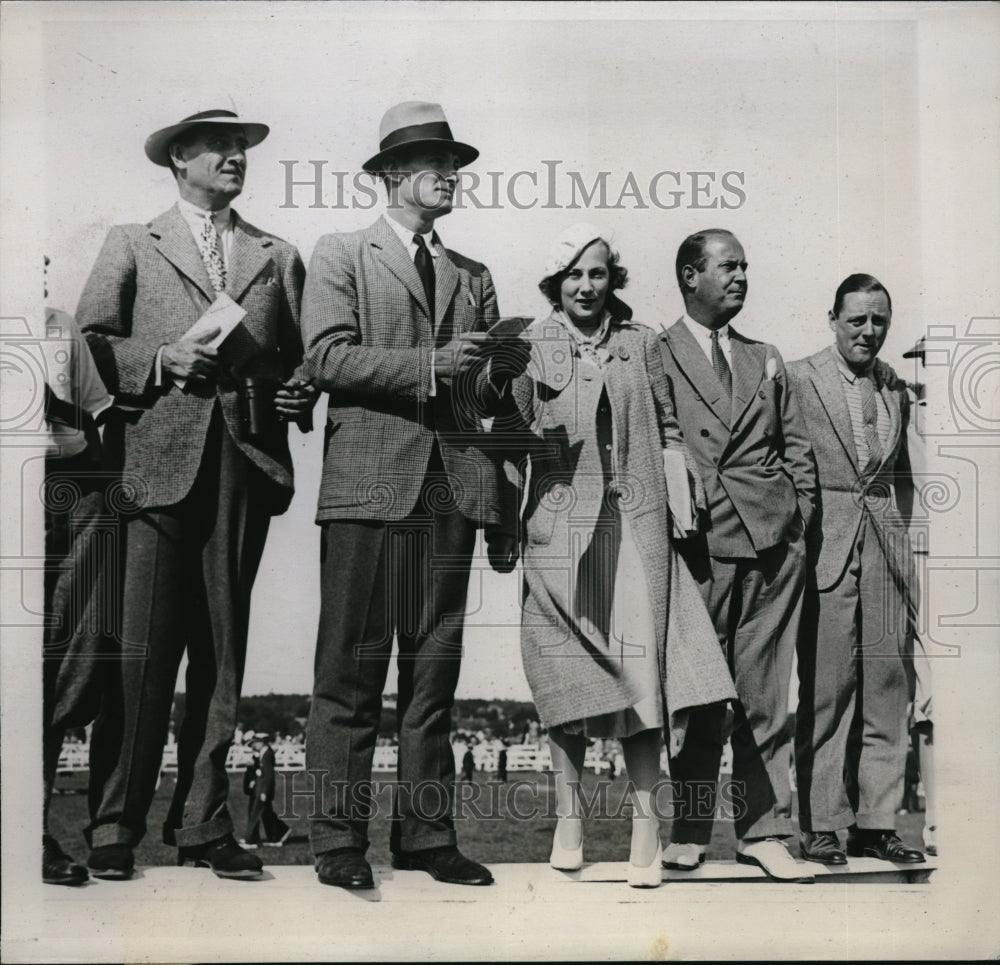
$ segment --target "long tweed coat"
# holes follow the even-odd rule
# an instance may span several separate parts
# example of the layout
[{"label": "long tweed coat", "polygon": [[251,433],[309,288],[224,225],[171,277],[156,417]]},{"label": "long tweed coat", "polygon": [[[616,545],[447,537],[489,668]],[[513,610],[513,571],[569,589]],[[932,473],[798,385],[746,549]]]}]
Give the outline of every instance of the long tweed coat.
[{"label": "long tweed coat", "polygon": [[[250,439],[238,398],[245,376],[285,380],[295,373],[303,358],[298,319],[304,268],[296,248],[233,215],[232,263],[227,272],[226,293],[244,308],[248,314],[220,348],[216,378],[187,384],[183,392],[166,376],[162,387],[154,386],[153,371],[158,347],[179,339],[216,299],[192,233],[176,205],[149,223],[112,226],[85,287],[76,317],[88,340],[106,385],[119,404],[136,407],[141,414],[125,428],[125,479],[135,481],[138,505],[148,510],[178,504],[191,488],[200,465],[212,412],[219,403],[227,428],[238,446],[275,484],[269,507],[274,514],[285,511],[293,493],[292,466],[284,423],[264,439]],[[306,416],[299,423],[304,429],[312,423]]]},{"label": "long tweed coat", "polygon": [[[621,710],[632,704],[619,667],[591,651],[583,636],[574,629],[577,616],[571,590],[586,538],[580,539],[580,527],[597,518],[606,492],[604,474],[576,472],[581,420],[595,420],[596,413],[571,404],[579,371],[575,346],[564,327],[553,317],[535,322],[525,333],[533,348],[528,371],[512,385],[517,415],[500,419],[494,427],[513,458],[514,440],[521,437],[520,484],[531,471],[523,518],[524,567],[541,576],[545,598],[526,602],[525,612],[546,613],[548,620],[522,620],[522,654],[539,715],[548,726]],[[670,541],[670,525],[662,452],[665,447],[684,452],[692,478],[697,476],[676,422],[654,332],[625,320],[629,310],[616,299],[608,303],[619,310],[607,342],[611,357],[603,372],[614,427],[613,480],[621,512],[627,514],[645,572],[654,619],[661,687],[676,744],[689,707],[736,698],[735,690],[698,588]],[[533,594],[531,578],[524,592]],[[569,419],[553,414],[571,412]]]},{"label": "long tweed coat", "polygon": [[436,439],[460,510],[476,524],[487,525],[499,521],[497,465],[482,451],[483,426],[476,412],[487,405],[479,392],[485,378],[451,388],[438,384],[436,396],[431,396],[431,350],[444,325],[453,335],[485,330],[500,317],[489,269],[435,242],[440,255],[434,261],[436,283],[434,319],[430,315],[420,277],[400,239],[383,217],[364,231],[322,236],[310,262],[303,298],[303,328],[307,360],[315,383],[330,394],[317,522],[335,519],[401,520],[413,511]]}]

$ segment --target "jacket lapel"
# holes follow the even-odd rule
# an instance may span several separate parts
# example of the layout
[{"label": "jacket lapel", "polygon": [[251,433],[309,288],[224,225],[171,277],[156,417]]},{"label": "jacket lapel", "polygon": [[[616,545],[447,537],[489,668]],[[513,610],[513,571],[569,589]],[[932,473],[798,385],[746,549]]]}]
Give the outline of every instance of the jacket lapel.
[{"label": "jacket lapel", "polygon": [[888,438],[884,448],[883,466],[886,461],[893,457],[899,442],[901,430],[901,413],[898,393],[887,389],[884,369],[879,370],[880,394],[890,416],[890,429]]},{"label": "jacket lapel", "polygon": [[383,215],[375,224],[371,231],[370,243],[376,250],[377,256],[387,269],[399,279],[422,308],[425,316],[431,324],[429,308],[420,278],[412,259],[393,229],[387,224]]},{"label": "jacket lapel", "polygon": [[667,343],[680,371],[728,430],[732,423],[732,409],[727,403],[724,390],[708,359],[683,321],[679,320],[666,333]]},{"label": "jacket lapel", "polygon": [[842,384],[842,377],[832,354],[833,349],[828,349],[812,357],[811,362],[814,370],[812,380],[820,402],[826,411],[842,446],[856,472],[860,472],[852,424]]},{"label": "jacket lapel", "polygon": [[730,327],[730,337],[729,342],[732,361],[733,391],[733,410],[732,421],[734,426],[740,421],[763,378],[766,350],[762,344],[753,344],[746,341]]},{"label": "jacket lapel", "polygon": [[451,303],[459,283],[459,272],[450,260],[444,247],[435,235],[435,248],[439,251],[439,256],[432,259],[435,272],[435,307],[434,332],[436,337],[443,319]]},{"label": "jacket lapel", "polygon": [[250,284],[270,262],[270,255],[267,249],[271,246],[271,239],[262,235],[248,231],[245,222],[233,211],[233,240],[230,266],[227,272],[226,292],[236,301],[240,299]]},{"label": "jacket lapel", "polygon": [[154,245],[161,254],[196,286],[210,303],[216,298],[199,250],[188,226],[176,205],[152,222],[149,229],[151,236],[155,239]]}]

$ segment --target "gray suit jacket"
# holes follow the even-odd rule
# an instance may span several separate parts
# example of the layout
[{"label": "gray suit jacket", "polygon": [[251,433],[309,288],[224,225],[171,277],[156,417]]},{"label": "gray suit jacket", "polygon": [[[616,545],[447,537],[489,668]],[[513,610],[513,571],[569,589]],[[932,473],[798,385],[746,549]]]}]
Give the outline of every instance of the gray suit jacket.
[{"label": "gray suit jacket", "polygon": [[84,289],[76,316],[97,360],[104,381],[118,403],[137,408],[141,414],[126,427],[124,473],[139,485],[138,504],[147,509],[175,505],[189,492],[200,465],[212,413],[219,404],[228,430],[239,447],[275,484],[269,510],[282,513],[292,496],[293,478],[285,425],[264,439],[250,439],[239,401],[246,376],[285,380],[294,373],[302,358],[299,311],[304,269],[296,248],[233,215],[232,263],[227,273],[226,291],[248,314],[220,348],[215,379],[188,383],[183,392],[165,374],[162,387],[154,385],[154,363],[159,346],[178,340],[216,299],[196,243],[176,205],[149,223],[114,226],[110,231]]},{"label": "gray suit jacket", "polygon": [[907,443],[909,401],[905,384],[888,364],[876,360],[876,376],[881,385],[880,393],[890,415],[890,434],[881,466],[874,473],[862,474],[858,461],[851,421],[840,374],[831,346],[809,357],[790,363],[787,371],[805,417],[817,466],[820,489],[818,510],[808,534],[808,544],[820,591],[833,586],[841,577],[849,560],[864,513],[868,513],[894,575],[906,586],[912,584],[913,563],[903,510],[907,515],[912,504],[913,486]]},{"label": "gray suit jacket", "polygon": [[699,467],[706,492],[709,518],[706,532],[709,554],[718,557],[751,557],[798,534],[801,523],[808,527],[816,500],[817,482],[808,434],[780,355],[774,346],[748,339],[730,328],[733,378],[733,405],[726,406],[724,390],[708,358],[681,320],[660,336],[663,366],[672,384],[676,414],[687,445]]},{"label": "gray suit jacket", "polygon": [[423,287],[411,257],[390,225],[382,217],[367,229],[350,233],[325,235],[319,240],[311,260],[303,297],[303,328],[307,361],[315,385],[330,393],[317,521],[340,519],[398,520],[406,517],[416,504],[436,439],[461,512],[476,524],[491,525],[499,521],[498,468],[482,449],[485,433],[476,411],[484,379],[480,376],[451,389],[438,383],[436,396],[431,397],[431,351],[443,324],[455,334],[486,330],[500,316],[488,268],[440,245],[434,263],[436,282],[434,319],[430,316]]}]

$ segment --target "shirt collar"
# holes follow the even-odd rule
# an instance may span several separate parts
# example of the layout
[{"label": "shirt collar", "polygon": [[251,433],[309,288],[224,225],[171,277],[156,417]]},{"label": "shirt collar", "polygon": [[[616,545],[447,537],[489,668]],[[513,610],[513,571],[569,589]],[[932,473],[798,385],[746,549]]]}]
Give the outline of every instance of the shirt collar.
[{"label": "shirt collar", "polygon": [[848,383],[853,385],[860,377],[869,377],[878,387],[878,381],[876,377],[876,367],[874,358],[867,370],[859,373],[854,371],[848,364],[844,357],[835,343],[831,348],[834,359],[841,374]]},{"label": "shirt collar", "polygon": [[[698,322],[685,313],[681,318],[681,320],[695,337],[709,342],[712,330]],[[730,331],[728,321],[721,328],[717,329],[720,341],[724,339],[728,340]]]},{"label": "shirt collar", "polygon": [[[411,231],[387,214],[386,220],[412,256],[415,250],[414,236],[419,233]],[[430,232],[421,235],[431,255],[436,258],[440,255],[435,244],[435,239],[440,240],[433,228]]]},{"label": "shirt collar", "polygon": [[193,230],[200,231],[202,225],[207,218],[211,217],[217,231],[221,232],[231,228],[232,220],[232,213],[230,204],[216,211],[208,211],[182,198],[178,198],[178,207],[185,220]]}]

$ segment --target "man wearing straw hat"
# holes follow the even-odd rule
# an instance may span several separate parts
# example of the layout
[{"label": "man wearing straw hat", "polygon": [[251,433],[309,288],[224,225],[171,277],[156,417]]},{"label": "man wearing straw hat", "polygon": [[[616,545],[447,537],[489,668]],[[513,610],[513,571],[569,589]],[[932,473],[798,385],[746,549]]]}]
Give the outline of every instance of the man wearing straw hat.
[{"label": "man wearing straw hat", "polygon": [[297,372],[303,355],[298,323],[304,269],[296,248],[244,221],[229,205],[243,190],[248,150],[268,136],[267,125],[246,122],[230,110],[207,110],[157,131],[144,144],[148,160],[173,172],[180,197],[176,205],[148,223],[112,227],[86,285],[77,314],[112,393],[138,416],[125,430],[124,473],[134,484],[135,505],[126,530],[127,561],[121,631],[124,648],[142,655],[123,658],[124,738],[115,769],[101,787],[91,788],[90,870],[96,877],[126,879],[134,873],[133,849],[143,837],[159,771],[180,660],[186,648],[188,657],[186,714],[179,731],[177,784],[164,829],[164,842],[179,846],[178,864],[189,860],[228,878],[259,878],[261,861],[237,845],[227,804],[226,756],[237,724],[237,707],[245,660],[251,592],[271,517],[286,510],[294,488],[286,422],[309,428],[316,392]]},{"label": "man wearing straw hat", "polygon": [[324,464],[317,517],[321,535],[321,609],[312,704],[307,733],[307,769],[322,774],[322,813],[311,822],[311,841],[320,882],[356,890],[375,887],[365,855],[368,844],[369,790],[381,703],[394,637],[398,640],[399,783],[390,836],[393,868],[424,870],[438,880],[469,885],[491,884],[491,872],[458,852],[453,817],[455,767],[450,741],[450,715],[460,667],[462,628],[476,528],[486,527],[491,561],[502,572],[514,568],[515,535],[501,533],[497,468],[480,447],[484,437],[479,416],[496,396],[486,368],[486,329],[498,319],[497,301],[488,268],[444,247],[435,229],[435,220],[451,212],[458,170],[476,159],[478,150],[455,139],[440,105],[409,101],[391,108],[382,119],[380,150],[362,166],[385,183],[388,212],[364,231],[322,236],[311,260],[303,301],[303,331],[308,364],[315,384],[330,395]]}]

